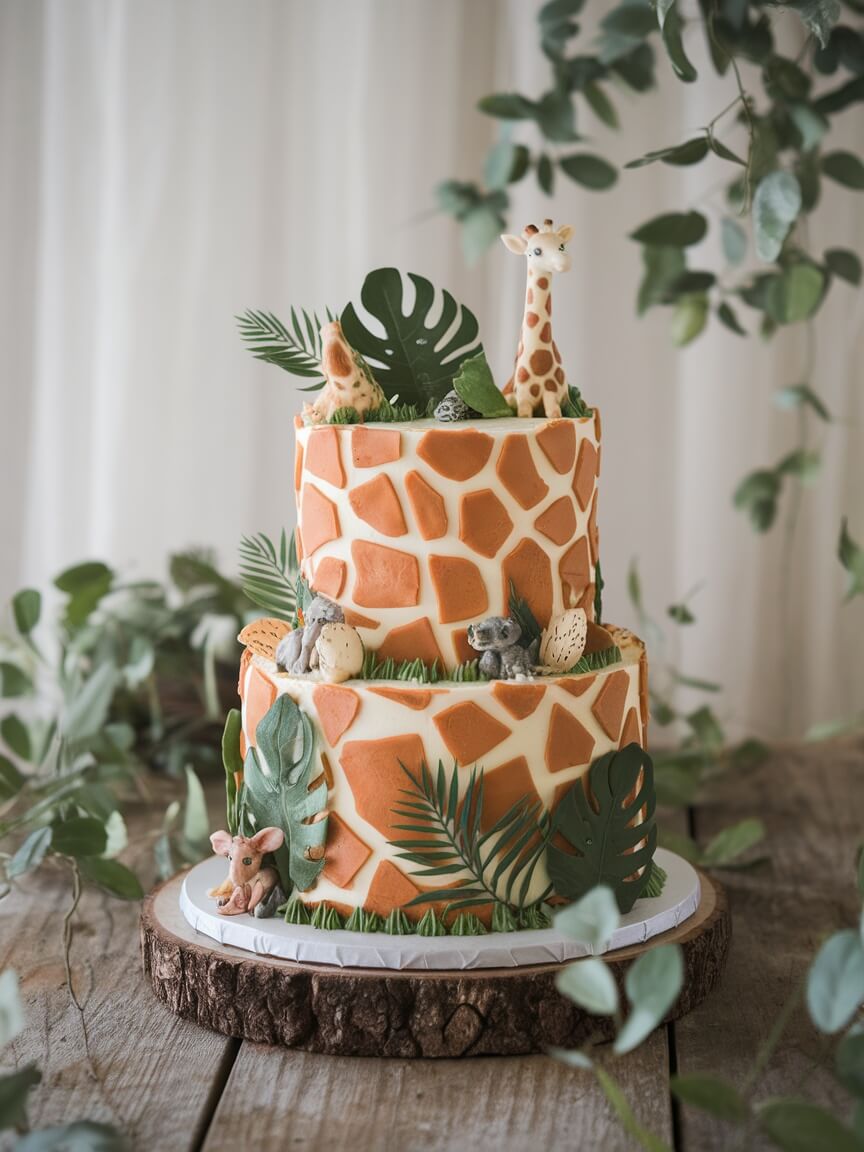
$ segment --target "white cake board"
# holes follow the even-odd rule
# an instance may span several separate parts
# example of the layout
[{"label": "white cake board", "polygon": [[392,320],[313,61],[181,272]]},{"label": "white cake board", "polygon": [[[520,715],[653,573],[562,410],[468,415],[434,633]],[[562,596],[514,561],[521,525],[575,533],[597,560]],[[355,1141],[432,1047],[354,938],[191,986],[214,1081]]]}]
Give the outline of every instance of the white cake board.
[{"label": "white cake board", "polygon": [[[216,902],[205,894],[224,880],[226,867],[223,859],[214,856],[191,869],[184,879],[180,895],[180,907],[190,927],[220,943],[260,955],[305,963],[351,968],[405,970],[461,970],[531,966],[570,961],[591,954],[593,950],[551,929],[498,933],[469,937],[425,937],[324,930],[307,926],[286,924],[279,916],[259,920],[250,915],[222,916],[216,910]],[[660,897],[638,900],[602,951],[606,953],[639,944],[682,924],[695,913],[700,901],[700,880],[696,871],[685,859],[665,849],[658,849],[654,858],[668,875]]]}]

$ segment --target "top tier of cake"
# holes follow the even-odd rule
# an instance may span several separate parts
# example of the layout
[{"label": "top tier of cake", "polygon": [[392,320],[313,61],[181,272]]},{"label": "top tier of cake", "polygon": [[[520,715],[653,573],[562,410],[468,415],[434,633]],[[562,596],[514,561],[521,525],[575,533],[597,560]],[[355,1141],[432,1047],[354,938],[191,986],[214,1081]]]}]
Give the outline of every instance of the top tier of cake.
[{"label": "top tier of cake", "polygon": [[295,477],[298,514],[297,544],[302,573],[313,588],[343,606],[346,621],[359,629],[367,648],[398,661],[418,658],[450,668],[477,655],[467,643],[467,626],[490,615],[509,615],[510,583],[528,603],[541,626],[568,607],[582,607],[593,621],[597,558],[597,485],[600,457],[600,420],[597,412],[582,419],[504,419],[445,424],[429,420],[398,424],[298,426]]}]

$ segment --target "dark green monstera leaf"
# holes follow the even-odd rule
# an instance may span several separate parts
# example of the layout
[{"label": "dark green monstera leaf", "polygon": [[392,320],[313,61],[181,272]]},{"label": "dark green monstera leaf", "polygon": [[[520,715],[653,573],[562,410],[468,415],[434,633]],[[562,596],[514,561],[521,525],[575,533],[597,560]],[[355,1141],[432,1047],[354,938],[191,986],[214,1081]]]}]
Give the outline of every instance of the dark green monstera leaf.
[{"label": "dark green monstera leaf", "polygon": [[389,401],[397,395],[400,403],[415,404],[425,409],[430,400],[436,402],[453,388],[453,381],[465,359],[481,352],[476,319],[469,309],[459,303],[446,291],[442,291],[443,306],[438,308],[435,289],[428,279],[416,274],[407,274],[414,290],[414,303],[408,306],[402,274],[395,268],[379,268],[367,274],[361,292],[361,305],[383,330],[383,335],[369,328],[350,302],[343,312],[341,322],[344,334],[350,345],[366,359]]},{"label": "dark green monstera leaf", "polygon": [[[650,866],[657,843],[657,828],[654,820],[655,798],[652,760],[637,743],[631,743],[619,751],[606,754],[593,762],[589,768],[587,793],[581,780],[577,780],[561,800],[556,811],[553,832],[560,832],[576,853],[570,853],[550,842],[547,851],[548,872],[556,894],[568,900],[577,900],[600,883],[613,888],[621,913],[628,912],[647,886],[651,875]],[[633,824],[644,807],[642,823]],[[641,875],[634,875],[641,868]]]},{"label": "dark green monstera leaf", "polygon": [[314,757],[314,730],[308,717],[288,695],[281,695],[258,724],[256,732],[257,750],[250,747],[244,760],[243,815],[252,815],[256,829],[272,825],[281,828],[285,834],[285,844],[274,856],[286,891],[295,886],[303,892],[311,886],[324,866],[323,852],[328,824],[326,813],[327,786],[324,780],[310,788],[316,769]]}]

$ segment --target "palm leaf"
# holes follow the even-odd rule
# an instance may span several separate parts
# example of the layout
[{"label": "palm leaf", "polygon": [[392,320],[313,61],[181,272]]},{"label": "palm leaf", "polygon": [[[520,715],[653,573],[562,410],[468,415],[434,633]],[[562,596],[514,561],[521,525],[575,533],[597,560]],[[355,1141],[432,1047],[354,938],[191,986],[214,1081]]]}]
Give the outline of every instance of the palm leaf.
[{"label": "palm leaf", "polygon": [[613,888],[622,914],[629,911],[648,885],[651,874],[651,864],[657,841],[657,828],[654,819],[655,798],[652,758],[637,744],[632,743],[619,751],[611,752],[593,761],[588,772],[587,793],[581,779],[576,781],[559,803],[553,826],[575,850],[575,856],[550,842],[546,853],[549,874],[556,894],[568,900],[576,900],[600,883]]},{"label": "palm leaf", "polygon": [[[320,333],[321,323],[317,315],[301,310],[303,324],[292,306],[290,329],[271,312],[250,310],[236,317],[241,337],[257,359],[273,364],[296,376],[313,379],[317,382],[303,391],[308,391],[320,389],[325,382],[321,365],[322,354]],[[328,308],[327,313],[329,319],[331,314]]]},{"label": "palm leaf", "polygon": [[243,537],[239,550],[241,585],[246,596],[273,617],[293,621],[297,606],[297,556],[293,532],[288,543],[284,529],[281,534],[278,552],[271,540],[263,532],[251,537]]}]

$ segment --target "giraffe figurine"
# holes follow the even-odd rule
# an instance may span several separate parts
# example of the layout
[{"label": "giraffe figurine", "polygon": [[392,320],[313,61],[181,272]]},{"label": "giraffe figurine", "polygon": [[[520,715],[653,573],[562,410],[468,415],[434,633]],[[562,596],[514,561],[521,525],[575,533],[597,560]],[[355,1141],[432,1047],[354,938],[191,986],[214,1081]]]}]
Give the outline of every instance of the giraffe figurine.
[{"label": "giraffe figurine", "polygon": [[561,404],[568,396],[567,382],[556,343],[552,340],[551,317],[551,278],[554,273],[569,271],[572,259],[565,248],[573,233],[573,227],[566,225],[554,230],[552,220],[546,219],[541,230],[532,224],[526,226],[521,236],[505,234],[500,237],[509,251],[527,258],[527,288],[525,309],[513,376],[503,390],[509,405],[516,410],[517,416],[531,418],[541,404],[546,418],[561,417]]},{"label": "giraffe figurine", "polygon": [[362,417],[385,404],[384,394],[363,357],[350,346],[345,338],[339,321],[334,320],[321,327],[322,351],[321,365],[326,384],[314,404],[304,404],[303,414],[307,421],[314,424],[328,421],[338,409],[351,408]]}]

